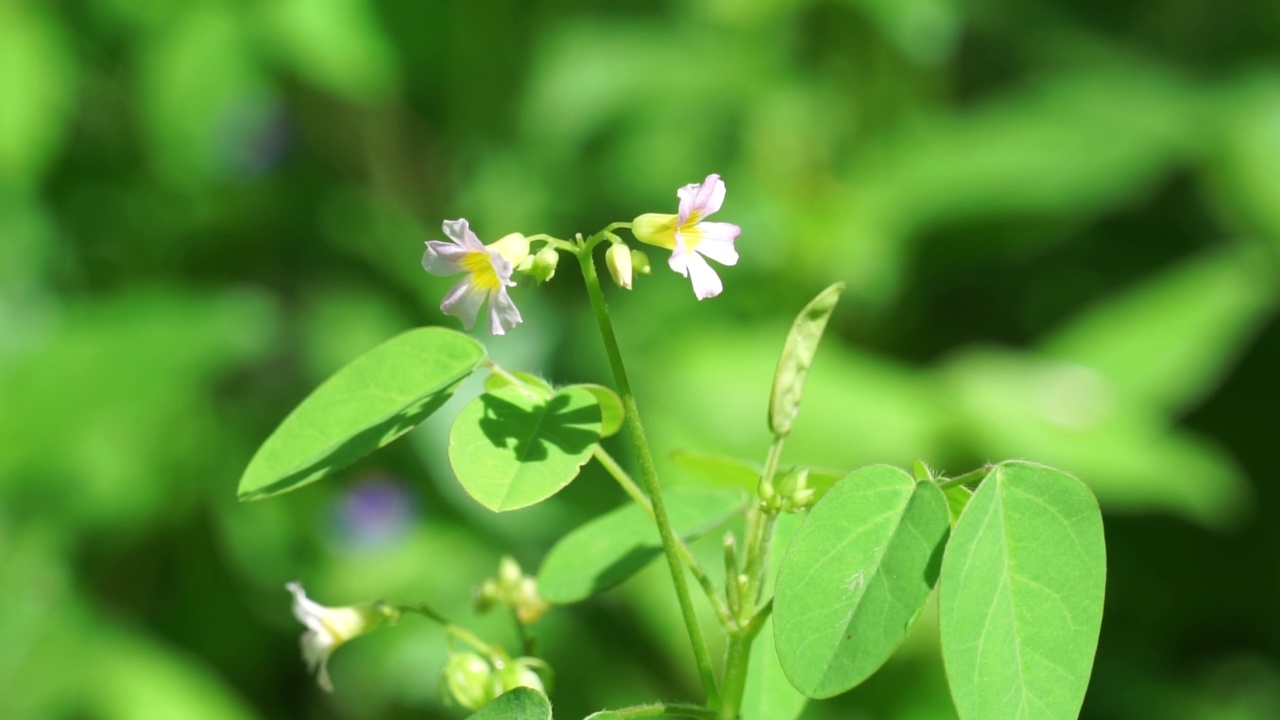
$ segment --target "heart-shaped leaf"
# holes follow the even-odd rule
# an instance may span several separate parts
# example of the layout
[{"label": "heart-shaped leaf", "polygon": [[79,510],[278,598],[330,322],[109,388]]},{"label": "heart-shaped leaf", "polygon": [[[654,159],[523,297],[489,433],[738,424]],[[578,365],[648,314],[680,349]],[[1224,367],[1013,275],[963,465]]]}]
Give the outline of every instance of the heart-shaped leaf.
[{"label": "heart-shaped leaf", "polygon": [[548,397],[512,385],[477,397],[460,413],[451,430],[449,444],[450,463],[460,483],[472,497],[489,509],[500,512],[524,507],[541,502],[559,491],[575,478],[601,436],[601,408],[590,391],[576,386],[564,387]]},{"label": "heart-shaped leaf", "polygon": [[1069,720],[1078,716],[1089,679],[1101,621],[1105,580],[1105,551],[1102,522],[1096,499],[1080,480],[1052,468],[1021,462],[1009,462],[996,467],[983,481],[960,517],[942,563],[939,598],[940,630],[943,655],[954,702],[962,720]]},{"label": "heart-shaped leaf", "polygon": [[872,466],[855,471],[835,485],[811,511],[784,555],[777,582],[774,617],[776,646],[782,666],[793,687],[812,698],[824,698],[839,694],[859,684],[877,670],[901,643],[935,583],[949,526],[947,503],[938,487],[930,482],[918,483],[904,471],[888,466]]},{"label": "heart-shaped leaf", "polygon": [[[545,559],[538,574],[538,590],[547,601],[559,604],[578,602],[619,584],[662,554],[663,548],[656,526],[642,508],[632,503],[593,520],[569,533],[556,544]],[[743,494],[684,489],[673,489],[664,493],[669,516],[676,533],[688,541],[713,530],[743,508]]]},{"label": "heart-shaped leaf", "polygon": [[485,360],[485,349],[472,338],[447,328],[418,328],[392,338],[352,361],[324,382],[296,407],[258,449],[241,479],[238,492],[240,500],[255,500],[286,492],[315,481],[394,440],[424,420],[450,397],[459,384]]}]

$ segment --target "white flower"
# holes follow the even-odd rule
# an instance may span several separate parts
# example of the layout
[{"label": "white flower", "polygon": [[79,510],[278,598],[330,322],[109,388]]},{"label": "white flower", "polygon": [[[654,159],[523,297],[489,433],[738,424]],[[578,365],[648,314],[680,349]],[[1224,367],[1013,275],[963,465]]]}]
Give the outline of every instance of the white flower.
[{"label": "white flower", "polygon": [[328,659],[336,649],[346,642],[370,631],[387,622],[395,623],[399,618],[400,610],[381,602],[364,603],[359,605],[330,608],[319,604],[308,598],[300,583],[292,582],[285,586],[294,596],[292,609],[296,618],[308,628],[301,637],[302,656],[310,671],[316,673],[319,686],[326,691],[333,692],[333,687],[327,668]]},{"label": "white flower", "polygon": [[739,257],[733,243],[742,231],[740,227],[730,223],[704,221],[721,208],[726,194],[725,184],[717,174],[710,174],[701,184],[689,184],[677,191],[679,202],[679,215],[647,214],[637,217],[632,224],[632,233],[639,241],[673,250],[668,264],[673,270],[691,279],[696,297],[700,300],[716,296],[724,289],[720,278],[704,258],[710,258],[724,265],[731,266],[737,263]]},{"label": "white flower", "polygon": [[528,256],[528,241],[518,233],[508,235],[488,246],[484,245],[470,229],[466,219],[443,222],[443,231],[450,241],[427,241],[422,263],[429,273],[442,276],[466,273],[465,277],[450,289],[441,304],[441,311],[459,318],[467,329],[472,329],[485,298],[489,299],[489,330],[494,335],[501,335],[522,322],[520,313],[505,289],[516,284],[511,280],[514,269]]}]

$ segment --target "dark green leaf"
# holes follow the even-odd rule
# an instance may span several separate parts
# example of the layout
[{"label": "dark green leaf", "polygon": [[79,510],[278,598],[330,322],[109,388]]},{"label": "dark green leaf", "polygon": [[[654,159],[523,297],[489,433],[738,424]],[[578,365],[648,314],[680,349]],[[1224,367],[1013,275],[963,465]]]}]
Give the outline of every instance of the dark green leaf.
[{"label": "dark green leaf", "polygon": [[480,396],[470,403],[457,418],[450,433],[449,452],[450,463],[459,481],[471,496],[487,508],[501,512],[535,504],[557,493],[576,477],[600,438],[601,412],[594,395],[584,388],[571,386],[559,390],[547,398],[532,396],[524,388],[507,387]]},{"label": "dark green leaf", "polygon": [[883,664],[903,640],[934,585],[949,524],[947,505],[941,491],[932,482],[918,483],[901,469],[874,465],[854,472],[835,485],[812,509],[784,555],[777,581],[774,616],[775,639],[781,664],[794,688],[811,697],[822,698],[839,694],[862,682]]},{"label": "dark green leaf", "polygon": [[[663,553],[662,544],[654,522],[638,505],[631,503],[577,528],[558,542],[546,557],[538,574],[538,588],[543,597],[552,603],[567,604],[583,600],[619,584]],[[740,493],[712,492],[699,490],[673,489],[665,493],[668,513],[676,533],[687,540],[692,540],[716,528],[742,509],[744,500]]]},{"label": "dark green leaf", "polygon": [[243,500],[255,500],[292,490],[316,480],[393,441],[438,409],[452,394],[460,382],[479,366],[485,357],[484,348],[472,338],[452,330],[430,327],[408,331],[363,354],[325,381],[291,412],[259,449],[240,480],[239,497]]},{"label": "dark green leaf", "polygon": [[781,437],[789,435],[799,408],[807,375],[828,320],[845,286],[843,282],[838,282],[825,289],[804,308],[793,323],[775,374],[770,402],[769,427],[775,435]]},{"label": "dark green leaf", "polygon": [[953,699],[962,720],[1070,720],[1078,716],[1090,675],[1102,615],[1106,568],[1102,519],[1095,499],[1082,482],[1055,469],[1023,462],[1009,462],[996,467],[981,484],[958,523],[943,560],[939,604],[942,649]]}]

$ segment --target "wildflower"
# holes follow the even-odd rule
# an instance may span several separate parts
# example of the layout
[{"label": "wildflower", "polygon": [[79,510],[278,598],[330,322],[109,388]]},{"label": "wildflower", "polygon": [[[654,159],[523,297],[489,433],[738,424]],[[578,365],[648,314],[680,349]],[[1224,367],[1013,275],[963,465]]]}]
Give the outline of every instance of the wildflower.
[{"label": "wildflower", "polygon": [[400,611],[394,607],[380,601],[351,606],[331,608],[323,606],[309,599],[300,583],[292,582],[285,586],[294,595],[293,612],[296,618],[309,628],[301,637],[302,654],[309,671],[316,672],[318,685],[327,692],[333,692],[333,687],[327,668],[328,659],[336,649],[346,642],[370,631],[387,622],[394,624],[399,619]]},{"label": "wildflower", "polygon": [[709,258],[729,267],[737,263],[738,255],[733,243],[742,230],[739,226],[729,223],[704,221],[719,210],[726,195],[725,184],[717,174],[711,174],[700,184],[689,184],[677,191],[679,201],[679,215],[656,214],[652,213],[641,215],[632,222],[632,233],[642,242],[673,250],[668,264],[673,270],[691,279],[696,297],[700,300],[717,296],[724,289],[720,278],[704,258]]},{"label": "wildflower", "polygon": [[506,288],[515,285],[511,278],[515,267],[521,264],[528,256],[528,240],[518,233],[510,234],[487,246],[481,243],[464,219],[443,222],[443,230],[450,241],[427,241],[422,265],[431,274],[445,276],[465,272],[466,276],[449,290],[441,304],[441,310],[460,319],[466,329],[472,329],[485,298],[489,299],[489,330],[494,335],[501,335],[523,321],[519,311],[508,295]]}]

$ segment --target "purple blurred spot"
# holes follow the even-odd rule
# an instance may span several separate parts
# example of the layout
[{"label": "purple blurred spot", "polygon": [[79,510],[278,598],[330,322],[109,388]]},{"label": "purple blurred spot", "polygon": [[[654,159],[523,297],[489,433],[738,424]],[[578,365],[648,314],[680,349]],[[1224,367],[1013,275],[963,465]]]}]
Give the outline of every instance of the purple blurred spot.
[{"label": "purple blurred spot", "polygon": [[410,530],[417,515],[416,503],[406,486],[396,477],[385,475],[375,475],[359,481],[343,497],[338,507],[338,530],[344,545],[350,549],[363,550],[384,547],[397,541]]}]

